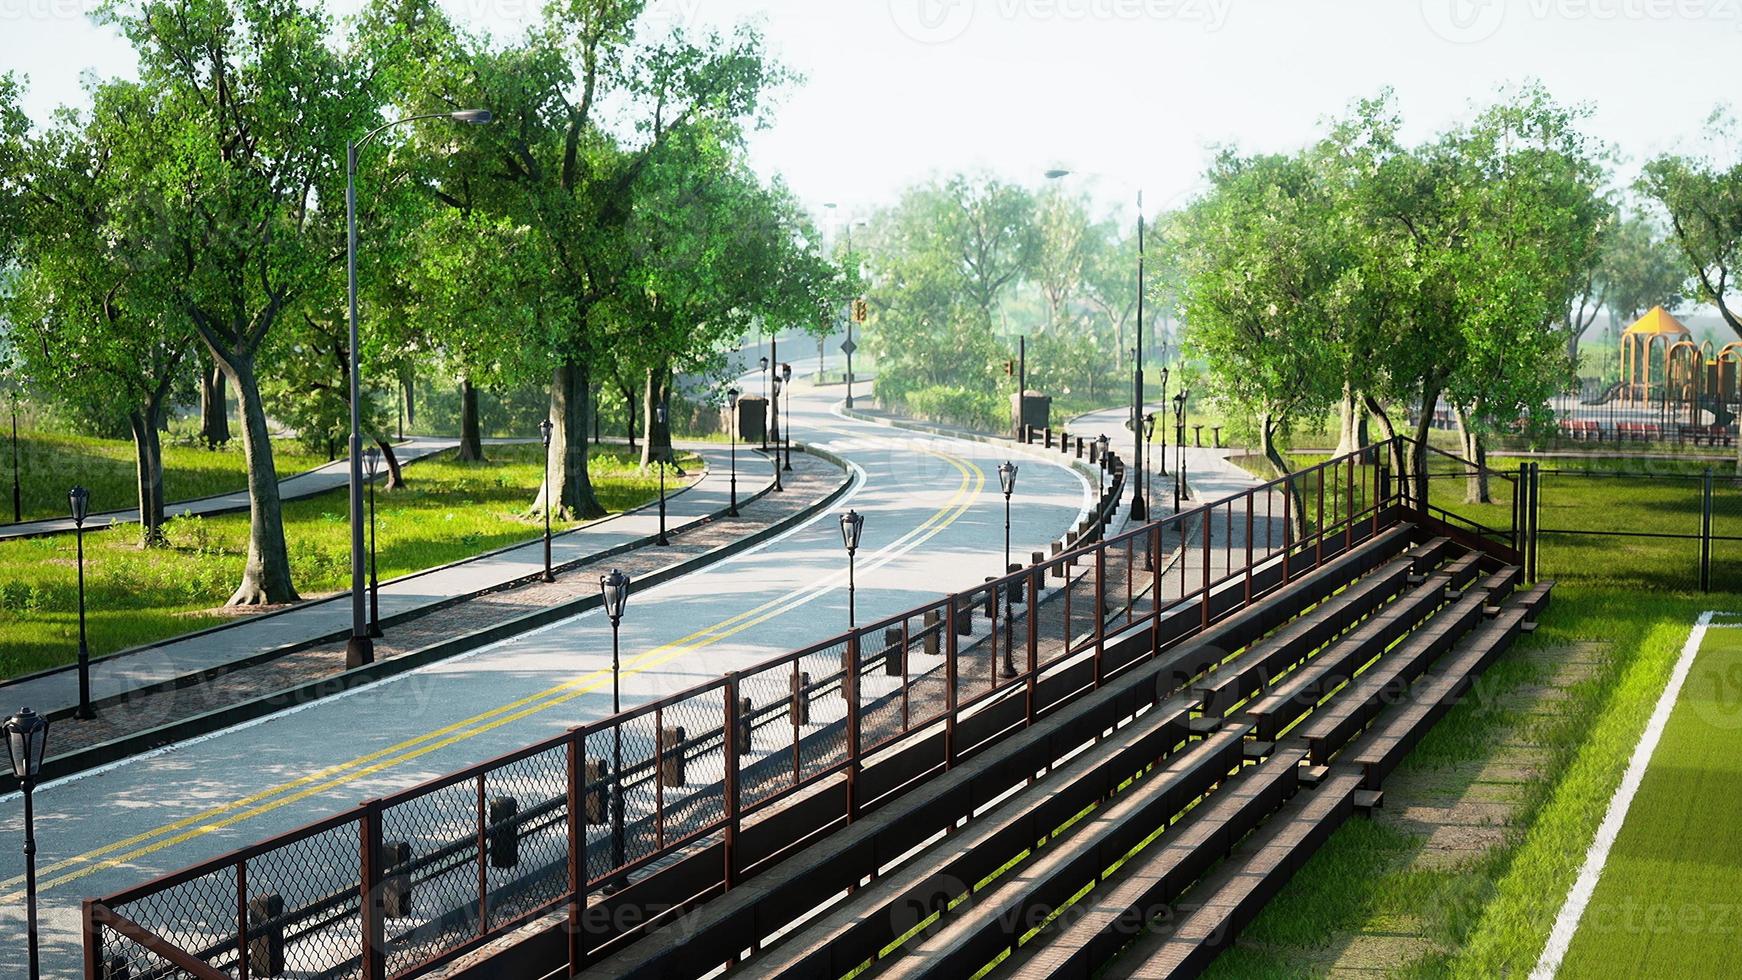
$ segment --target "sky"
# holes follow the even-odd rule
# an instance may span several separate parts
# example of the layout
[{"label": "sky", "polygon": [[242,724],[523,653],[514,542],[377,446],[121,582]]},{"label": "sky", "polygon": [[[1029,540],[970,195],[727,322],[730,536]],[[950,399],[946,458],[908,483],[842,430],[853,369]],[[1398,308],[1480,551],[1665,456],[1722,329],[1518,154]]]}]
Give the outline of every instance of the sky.
[{"label": "sky", "polygon": [[[694,27],[725,28],[748,21],[761,26],[776,57],[803,79],[777,95],[772,125],[751,137],[752,162],[764,175],[780,174],[823,219],[825,201],[841,204],[833,217],[866,214],[915,182],[961,170],[981,170],[1031,185],[1054,166],[1104,176],[1076,178],[1109,209],[1125,208],[1141,187],[1151,213],[1189,197],[1216,145],[1264,152],[1301,147],[1354,99],[1394,88],[1411,138],[1428,138],[1510,84],[1538,78],[1561,100],[1591,105],[1590,134],[1622,149],[1624,177],[1653,153],[1694,148],[1713,106],[1739,101],[1734,64],[1742,49],[1742,0],[654,0],[649,16]],[[57,104],[82,102],[80,74],[127,75],[134,69],[129,48],[111,31],[88,22],[91,0],[0,0],[0,67],[29,76],[26,110],[40,120]],[[541,0],[444,0],[451,13],[476,28],[511,37],[536,17]],[[328,0],[336,15],[356,10],[356,0]]]}]

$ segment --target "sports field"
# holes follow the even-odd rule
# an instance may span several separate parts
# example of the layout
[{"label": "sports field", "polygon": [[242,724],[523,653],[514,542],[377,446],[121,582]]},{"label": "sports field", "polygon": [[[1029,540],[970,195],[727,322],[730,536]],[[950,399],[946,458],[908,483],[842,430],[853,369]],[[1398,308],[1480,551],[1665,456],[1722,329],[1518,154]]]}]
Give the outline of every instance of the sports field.
[{"label": "sports field", "polygon": [[1572,978],[1649,977],[1742,977],[1742,614],[1710,613],[1695,626],[1611,807],[1534,976]]}]

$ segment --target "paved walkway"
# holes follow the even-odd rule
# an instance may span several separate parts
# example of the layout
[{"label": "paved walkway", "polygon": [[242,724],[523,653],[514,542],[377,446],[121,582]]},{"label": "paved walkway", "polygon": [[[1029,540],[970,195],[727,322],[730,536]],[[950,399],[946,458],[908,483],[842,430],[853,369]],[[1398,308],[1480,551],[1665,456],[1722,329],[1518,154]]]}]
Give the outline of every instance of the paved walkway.
[{"label": "paved walkway", "polygon": [[[281,500],[304,498],[347,486],[349,477],[348,458],[341,458],[318,468],[281,479],[279,485]],[[248,510],[249,496],[245,487],[234,492],[166,504],[165,517],[220,514]],[[459,440],[452,437],[408,437],[394,445],[395,455],[402,466],[458,446]],[[68,517],[23,522],[0,527],[0,540],[69,533],[76,529]],[[139,521],[138,509],[94,513],[87,517],[86,530]],[[516,439],[490,439],[485,444],[502,444],[533,441]]]},{"label": "paved walkway", "polygon": [[[97,700],[203,671],[269,651],[312,643],[349,631],[351,619],[349,592],[95,661],[91,665],[92,698]],[[543,569],[543,541],[536,539],[529,543],[381,583],[380,609],[383,622],[483,590],[521,580]],[[552,564],[565,565],[656,536],[659,524],[657,504],[615,515],[552,537]],[[697,483],[667,500],[667,525],[670,530],[710,519],[729,505],[730,449],[710,443],[679,444],[678,448],[700,454],[709,468]],[[77,706],[77,670],[70,666],[0,685],[0,700],[30,705],[41,714]],[[772,468],[755,453],[739,449],[739,498],[743,501],[773,482]]]},{"label": "paved walkway", "polygon": [[[1215,502],[1260,485],[1263,481],[1227,460],[1246,451],[1227,447],[1218,449],[1187,445],[1183,451],[1190,502],[1194,506]],[[1125,423],[1129,415],[1129,408],[1117,407],[1088,413],[1068,421],[1066,429],[1073,434],[1092,435],[1107,434],[1112,451],[1129,458],[1130,442]],[[1159,455],[1163,448],[1158,441],[1145,446],[1144,464],[1150,475],[1150,499],[1158,517],[1172,514],[1173,476],[1181,451],[1170,443],[1166,449],[1167,476],[1161,475],[1159,462],[1152,454]],[[1146,406],[1145,411],[1158,413],[1158,429],[1164,407],[1158,403]]]}]

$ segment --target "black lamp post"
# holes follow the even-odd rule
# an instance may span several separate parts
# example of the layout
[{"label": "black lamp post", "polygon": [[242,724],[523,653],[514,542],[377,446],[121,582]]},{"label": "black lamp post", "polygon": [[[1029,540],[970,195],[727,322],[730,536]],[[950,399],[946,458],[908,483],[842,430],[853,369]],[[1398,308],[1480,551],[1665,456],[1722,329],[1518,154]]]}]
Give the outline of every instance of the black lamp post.
[{"label": "black lamp post", "polygon": [[739,388],[731,387],[726,392],[731,414],[729,426],[731,439],[730,500],[727,515],[734,517],[739,516],[736,489],[736,452],[737,432],[739,419],[738,402],[741,393]]},{"label": "black lamp post", "polygon": [[358,151],[378,135],[393,127],[420,120],[443,118],[462,123],[487,124],[493,119],[489,110],[470,109],[446,112],[424,113],[402,118],[376,127],[357,140],[348,142],[346,152],[347,272],[349,379],[349,514],[351,533],[351,570],[352,628],[346,650],[346,667],[354,667],[373,662],[373,642],[365,615],[364,596],[363,474],[362,461],[360,354],[357,288],[357,235],[355,182],[358,166]]},{"label": "black lamp post", "polygon": [[790,400],[791,396],[791,381],[793,370],[790,363],[783,363],[781,367],[781,377],[786,396],[786,420],[782,432],[785,450],[785,460],[782,468],[787,471],[791,471],[791,435],[792,421]]},{"label": "black lamp post", "polygon": [[[1165,423],[1161,426],[1162,442],[1161,455],[1155,458],[1161,475],[1168,475],[1166,464],[1167,445],[1166,440],[1166,428]],[[1165,406],[1168,400],[1167,391],[1169,380],[1169,369],[1165,366],[1160,370],[1161,384],[1161,401],[1165,415]]]},{"label": "black lamp post", "polygon": [[[1010,574],[1011,531],[1011,502],[1019,466],[1007,460],[996,469],[1004,499],[1004,574]],[[1013,633],[1011,620],[1012,616],[1011,588],[1007,583],[1004,590],[1005,622],[1005,654],[1003,666],[1003,676],[1010,679],[1016,676],[1011,640]]]},{"label": "black lamp post", "polygon": [[549,451],[554,425],[547,417],[539,423],[541,442],[544,451],[543,494],[543,555],[544,570],[540,580],[546,583],[553,583],[555,579],[552,568],[551,507],[552,492],[549,482]]},{"label": "black lamp post", "polygon": [[[776,464],[774,469],[775,479],[774,491],[783,492],[782,472],[780,464],[780,450],[777,442],[774,460]],[[772,398],[771,405],[779,400],[782,387],[782,380],[777,374],[771,378],[772,392]]]},{"label": "black lamp post", "polygon": [[770,361],[768,357],[764,356],[759,358],[759,364],[763,382],[764,416],[764,424],[762,429],[761,448],[765,452],[768,447],[767,437],[768,433],[768,422],[770,414],[769,393],[769,369]]},{"label": "black lamp post", "polygon": [[1105,434],[1101,434],[1095,441],[1097,448],[1097,457],[1099,468],[1098,472],[1100,492],[1104,495],[1105,491],[1105,482],[1107,474],[1107,451],[1109,444],[1109,439]]},{"label": "black lamp post", "polygon": [[1184,468],[1183,459],[1185,416],[1189,390],[1184,388],[1173,397],[1176,427],[1176,463],[1174,485],[1174,512],[1178,514],[1180,500],[1184,493]]},{"label": "black lamp post", "polygon": [[79,682],[79,706],[74,717],[87,720],[95,717],[90,697],[89,655],[87,638],[83,530],[89,511],[90,491],[82,486],[75,486],[68,492],[71,516],[75,524],[77,565],[78,633],[77,659]]},{"label": "black lamp post", "polygon": [[[1149,458],[1153,460],[1154,456],[1152,447],[1156,421],[1154,413],[1146,413],[1143,418],[1144,438]],[[1146,511],[1153,513],[1150,498],[1150,489],[1151,477],[1147,467],[1138,475],[1144,482],[1144,490],[1143,494]]]},{"label": "black lamp post", "polygon": [[5,721],[4,730],[13,773],[19,782],[23,798],[25,834],[23,850],[26,867],[28,969],[30,980],[38,980],[40,974],[36,904],[36,884],[33,791],[40,772],[46,746],[48,722],[26,706]]},{"label": "black lamp post", "polygon": [[[620,622],[625,611],[631,583],[631,578],[616,568],[607,575],[601,575],[599,581],[605,611],[612,628],[612,712],[615,716],[621,711],[620,688]],[[624,813],[621,744],[621,724],[614,724],[612,775],[615,784],[610,795],[612,827],[612,857],[614,867],[621,868],[625,862],[624,851]],[[608,887],[614,892],[623,885],[625,879],[619,878]]]},{"label": "black lamp post", "polygon": [[[670,542],[667,536],[666,523],[666,457],[670,450],[661,451],[657,446],[654,433],[649,433],[649,453],[658,466],[660,475],[659,516],[659,531],[656,544],[662,546],[669,546]],[[663,403],[655,406],[655,420],[661,431],[666,433],[665,439],[669,442],[669,433],[667,429],[667,409]]]},{"label": "black lamp post", "polygon": [[864,524],[864,516],[851,509],[840,517],[840,524],[843,541],[849,557],[849,629],[855,628],[856,623],[856,552],[858,548]]},{"label": "black lamp post", "polygon": [[371,446],[364,453],[365,464],[369,487],[368,503],[369,515],[370,622],[369,637],[378,638],[384,636],[380,624],[379,601],[379,587],[377,563],[375,485],[381,459],[381,454],[378,448]]}]

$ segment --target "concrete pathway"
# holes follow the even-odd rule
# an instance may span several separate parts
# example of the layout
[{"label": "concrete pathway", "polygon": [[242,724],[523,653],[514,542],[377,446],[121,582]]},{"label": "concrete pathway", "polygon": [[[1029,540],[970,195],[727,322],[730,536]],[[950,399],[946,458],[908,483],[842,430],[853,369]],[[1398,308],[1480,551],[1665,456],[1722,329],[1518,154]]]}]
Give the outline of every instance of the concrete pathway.
[{"label": "concrete pathway", "polygon": [[[350,629],[351,613],[349,592],[97,660],[91,664],[92,698],[96,700],[203,671],[280,648],[318,641]],[[543,568],[543,541],[536,539],[529,543],[381,583],[380,608],[382,621],[534,575]],[[658,505],[650,505],[552,536],[552,562],[560,566],[656,535],[659,528]],[[714,443],[678,443],[678,448],[699,453],[709,467],[697,484],[668,498],[667,527],[672,530],[711,517],[729,506],[731,451]],[[0,700],[29,705],[40,713],[67,709],[78,704],[77,668],[69,666],[0,685]],[[739,449],[739,499],[746,499],[773,482],[772,467],[757,454]]]},{"label": "concrete pathway", "polygon": [[[1190,506],[1215,502],[1260,485],[1264,481],[1228,461],[1229,457],[1246,451],[1232,448],[1201,448],[1188,445],[1183,450]],[[1158,517],[1173,513],[1173,477],[1182,451],[1172,443],[1173,429],[1169,428],[1165,462],[1166,476],[1161,475],[1162,461],[1156,458],[1164,449],[1159,439],[1146,446],[1144,464],[1150,475],[1150,501]],[[1111,450],[1129,459],[1131,446],[1129,432],[1125,424],[1129,414],[1128,408],[1116,407],[1088,413],[1068,421],[1066,429],[1074,435],[1107,435]],[[1157,403],[1145,406],[1145,411],[1157,413],[1159,430],[1164,406]]]},{"label": "concrete pathway", "polygon": [[[349,478],[348,459],[342,458],[326,465],[281,479],[279,485],[281,500],[305,498],[346,486]],[[165,517],[220,514],[247,510],[250,505],[246,487],[233,492],[166,504]],[[458,446],[459,441],[453,438],[416,436],[394,444],[395,455],[402,466]],[[23,522],[0,527],[0,540],[69,533],[75,530],[72,520],[68,517]],[[93,513],[86,518],[86,530],[92,530],[140,520],[137,508]],[[502,444],[534,441],[517,439],[485,439],[486,444]]]}]

